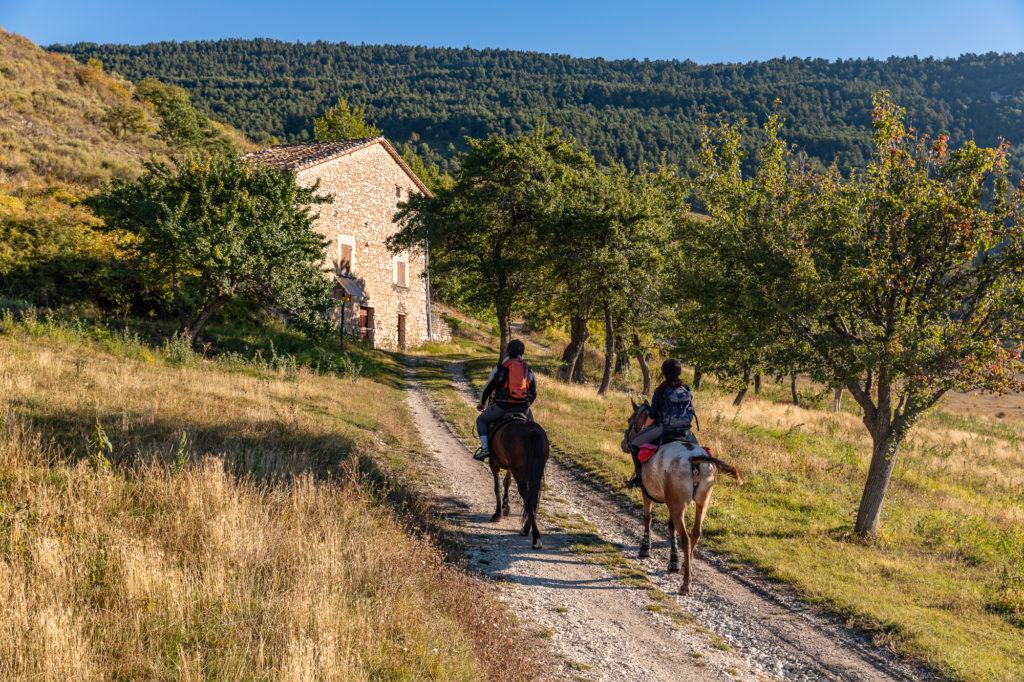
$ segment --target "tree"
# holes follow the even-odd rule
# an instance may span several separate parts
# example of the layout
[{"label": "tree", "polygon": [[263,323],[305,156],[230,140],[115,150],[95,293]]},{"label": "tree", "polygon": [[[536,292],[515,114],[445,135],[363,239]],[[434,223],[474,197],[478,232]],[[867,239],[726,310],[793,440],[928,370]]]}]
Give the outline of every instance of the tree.
[{"label": "tree", "polygon": [[148,128],[144,112],[139,105],[133,106],[127,103],[119,102],[106,109],[102,120],[116,137],[121,137],[127,133],[139,133],[146,132]]},{"label": "tree", "polygon": [[529,290],[539,283],[535,275],[542,253],[539,237],[545,226],[558,221],[568,188],[572,186],[574,173],[592,166],[592,160],[558,130],[539,127],[533,134],[512,138],[493,137],[485,141],[469,140],[470,153],[463,155],[453,186],[440,188],[434,197],[414,193],[401,207],[396,219],[402,227],[387,244],[395,252],[428,244],[432,257],[432,276],[458,280],[459,293],[466,304],[492,308],[498,319],[501,357],[504,357],[511,330],[512,315],[519,310]]},{"label": "tree", "polygon": [[537,276],[545,285],[538,290],[536,305],[552,307],[569,320],[570,340],[563,353],[560,375],[570,382],[582,380],[582,357],[592,317],[599,312],[604,321],[606,365],[599,392],[607,392],[614,371],[631,355],[637,358],[643,371],[647,372],[645,339],[649,339],[658,313],[668,236],[667,204],[661,190],[665,183],[661,173],[629,173],[619,165],[600,171],[592,165],[577,171],[571,188],[565,194],[559,219],[548,223],[542,231],[541,246],[543,255],[538,264]]},{"label": "tree", "polygon": [[362,107],[350,108],[345,98],[339,98],[338,102],[327,110],[321,117],[314,119],[314,136],[317,141],[323,142],[375,137],[381,135],[382,131],[366,121],[365,111]]},{"label": "tree", "polygon": [[436,164],[426,162],[422,156],[416,153],[410,145],[404,144],[399,150],[403,159],[413,172],[432,193],[442,187],[450,187],[454,180],[449,174],[443,173]]},{"label": "tree", "polygon": [[297,185],[293,174],[251,163],[230,154],[205,158],[191,153],[174,161],[173,167],[157,162],[146,163],[147,172],[136,181],[115,180],[87,202],[108,226],[126,229],[137,237],[133,247],[138,263],[153,268],[171,290],[180,325],[178,330],[195,342],[207,320],[229,301],[240,296],[279,309],[297,320],[310,333],[324,332],[327,324],[324,314],[333,306],[330,288],[322,272],[325,242],[313,229],[312,206],[333,201],[331,197],[318,194],[318,184],[308,189]]},{"label": "tree", "polygon": [[685,206],[671,201],[665,189],[676,186],[668,170],[628,174],[624,168],[618,167],[609,172],[616,190],[610,208],[610,218],[608,234],[604,241],[598,269],[594,274],[600,282],[604,312],[606,345],[604,370],[599,390],[600,395],[608,391],[620,347],[638,358],[645,380],[645,394],[650,390],[649,368],[645,365],[648,346],[643,339],[653,340],[655,330],[662,328],[665,286],[671,254],[675,249],[670,240],[671,212]]},{"label": "tree", "polygon": [[[750,306],[807,343],[809,371],[816,380],[847,389],[864,411],[863,421],[873,440],[871,460],[854,530],[870,537],[878,531],[882,505],[901,444],[917,420],[949,390],[1020,390],[1022,382],[1024,339],[1024,193],[1007,182],[1007,145],[982,149],[969,142],[949,153],[945,135],[930,141],[903,126],[904,113],[885,92],[877,94],[873,114],[874,160],[864,174],[844,183],[836,173],[821,174],[790,166],[787,148],[778,137],[779,120],[770,118],[755,183],[735,184],[734,132],[724,131],[728,142],[717,149],[705,144],[700,171],[712,217],[701,238],[714,240],[720,266],[758,306]],[[763,190],[755,194],[749,186],[759,183]],[[717,186],[724,194],[706,191]]]},{"label": "tree", "polygon": [[160,120],[159,135],[170,145],[179,150],[196,150],[203,149],[211,151],[230,152],[234,151],[232,142],[207,117],[193,107],[188,93],[182,88],[162,83],[154,78],[145,78],[136,84],[135,95],[139,100],[150,104]]}]

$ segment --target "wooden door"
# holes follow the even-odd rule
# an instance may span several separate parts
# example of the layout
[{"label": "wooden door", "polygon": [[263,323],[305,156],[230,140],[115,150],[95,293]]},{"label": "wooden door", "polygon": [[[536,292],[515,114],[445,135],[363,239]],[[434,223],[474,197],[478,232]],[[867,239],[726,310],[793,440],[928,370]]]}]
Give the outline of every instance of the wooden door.
[{"label": "wooden door", "polygon": [[406,347],[406,315],[402,314],[398,314],[398,346],[403,349]]},{"label": "wooden door", "polygon": [[374,342],[374,309],[369,307],[361,306],[359,310],[359,334],[361,338],[366,340],[373,344]]}]

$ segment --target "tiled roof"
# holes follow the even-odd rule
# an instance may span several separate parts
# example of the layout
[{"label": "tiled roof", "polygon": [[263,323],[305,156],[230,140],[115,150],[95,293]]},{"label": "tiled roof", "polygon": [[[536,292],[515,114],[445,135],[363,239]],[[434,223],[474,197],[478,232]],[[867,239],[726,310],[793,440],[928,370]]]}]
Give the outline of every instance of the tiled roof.
[{"label": "tiled roof", "polygon": [[297,171],[303,170],[377,144],[381,144],[413,181],[421,191],[429,196],[431,193],[384,137],[380,136],[371,138],[362,138],[349,140],[273,146],[247,155],[245,158],[286,170]]}]

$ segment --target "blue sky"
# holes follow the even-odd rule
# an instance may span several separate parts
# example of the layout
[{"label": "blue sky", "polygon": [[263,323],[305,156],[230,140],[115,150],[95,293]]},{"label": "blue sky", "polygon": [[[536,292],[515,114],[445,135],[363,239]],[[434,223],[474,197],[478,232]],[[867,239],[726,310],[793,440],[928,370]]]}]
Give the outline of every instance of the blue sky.
[{"label": "blue sky", "polygon": [[971,2],[875,0],[764,2],[732,0],[619,2],[570,0],[503,2],[444,0],[413,2],[406,0],[321,1],[215,0],[0,0],[0,26],[43,45],[78,41],[132,43],[166,40],[267,37],[293,41],[337,41],[532,50],[584,56],[691,59],[700,63],[750,61],[784,56],[836,58],[906,56],[958,56],[966,52],[1024,52],[1024,0],[975,0]]}]

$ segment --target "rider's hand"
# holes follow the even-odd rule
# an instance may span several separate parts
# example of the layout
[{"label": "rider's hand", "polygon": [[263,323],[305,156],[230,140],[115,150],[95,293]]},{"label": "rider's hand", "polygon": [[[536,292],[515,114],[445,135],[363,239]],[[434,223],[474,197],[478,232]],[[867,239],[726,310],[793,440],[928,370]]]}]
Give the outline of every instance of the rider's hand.
[{"label": "rider's hand", "polygon": [[477,412],[482,411],[483,411],[485,406],[481,403],[480,403],[476,405]]}]

